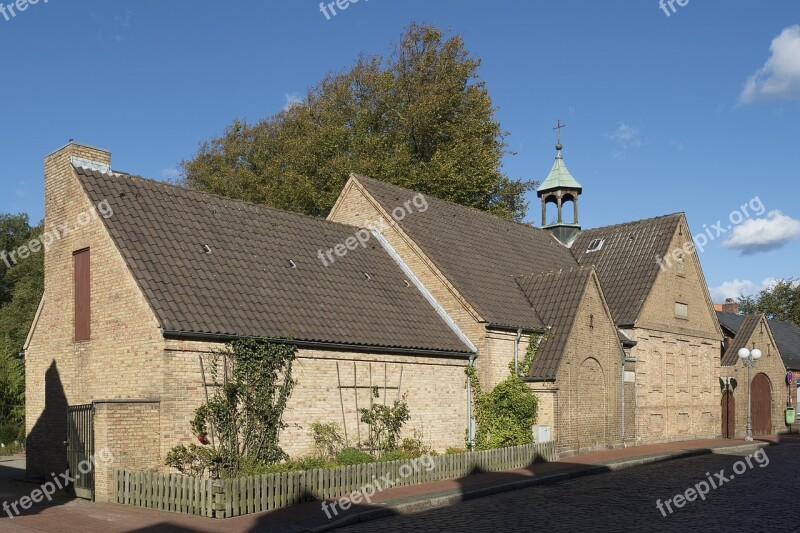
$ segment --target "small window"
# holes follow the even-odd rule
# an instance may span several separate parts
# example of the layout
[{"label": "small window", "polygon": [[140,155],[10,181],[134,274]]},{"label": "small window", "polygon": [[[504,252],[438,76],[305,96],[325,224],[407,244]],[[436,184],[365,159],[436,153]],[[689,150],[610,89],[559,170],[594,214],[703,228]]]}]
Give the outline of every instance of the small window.
[{"label": "small window", "polygon": [[595,239],[590,242],[587,252],[593,252],[597,251],[601,249],[604,242],[603,240],[599,239]]},{"label": "small window", "polygon": [[688,304],[677,302],[675,304],[675,315],[680,318],[688,318]]},{"label": "small window", "polygon": [[679,254],[676,261],[677,265],[677,275],[683,277],[685,277],[685,262],[684,258],[682,254]]},{"label": "small window", "polygon": [[90,250],[86,249],[73,253],[74,280],[74,340],[77,342],[90,340],[91,332],[91,298],[90,275]]}]

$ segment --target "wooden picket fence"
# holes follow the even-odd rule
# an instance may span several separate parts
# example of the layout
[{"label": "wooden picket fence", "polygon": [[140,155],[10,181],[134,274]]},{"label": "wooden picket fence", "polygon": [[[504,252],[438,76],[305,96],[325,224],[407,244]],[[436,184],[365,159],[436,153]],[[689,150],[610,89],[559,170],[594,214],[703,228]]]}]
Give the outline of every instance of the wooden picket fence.
[{"label": "wooden picket fence", "polygon": [[540,462],[554,461],[559,458],[555,441],[493,450],[423,457],[417,459],[364,464],[325,469],[280,473],[231,479],[211,480],[166,473],[116,470],[116,503],[215,518],[227,518],[277,509],[304,502],[336,498],[377,484],[384,488],[386,478],[396,487],[463,477],[477,471],[499,471],[523,467]]}]

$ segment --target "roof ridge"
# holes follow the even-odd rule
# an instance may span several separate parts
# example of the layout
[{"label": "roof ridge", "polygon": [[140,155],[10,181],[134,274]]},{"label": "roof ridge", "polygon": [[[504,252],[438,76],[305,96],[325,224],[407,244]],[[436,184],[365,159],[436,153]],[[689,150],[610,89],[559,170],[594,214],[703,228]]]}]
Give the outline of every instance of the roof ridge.
[{"label": "roof ridge", "polygon": [[[535,272],[514,276],[514,279],[517,280],[523,278],[538,278],[547,276],[552,275],[559,275],[564,273],[565,269],[563,268],[556,270],[551,270],[540,272]],[[580,265],[572,267],[565,270],[569,273],[587,270],[587,271],[596,270],[595,266],[592,264],[588,265]]]},{"label": "roof ridge", "polygon": [[175,184],[141,176],[139,175],[112,171],[107,173],[84,167],[73,165],[74,168],[84,171],[84,174],[89,173],[107,177],[122,177],[126,179],[133,179],[154,184],[157,186],[174,189],[181,191],[214,198],[243,205],[251,206],[260,209],[289,215],[305,219],[309,219],[340,227],[359,229],[357,226],[352,226],[348,224],[332,221],[325,218],[305,214],[278,208],[245,200],[236,199],[226,196],[197,189],[184,187]]},{"label": "roof ridge", "polygon": [[680,211],[669,214],[659,216],[636,220],[592,228],[585,229],[580,233],[586,233],[594,231],[607,230],[624,226],[647,222],[655,221],[661,219],[678,216],[685,216],[685,212]]},{"label": "roof ridge", "polygon": [[533,222],[529,223],[517,221],[512,219],[503,218],[484,210],[474,207],[461,204],[435,196],[431,194],[418,191],[361,174],[353,173],[352,176],[359,180],[364,179],[375,182],[382,185],[396,188],[418,194],[422,194],[442,202],[486,216],[491,217],[492,219],[517,225],[537,230],[548,231],[543,228],[533,225]]}]

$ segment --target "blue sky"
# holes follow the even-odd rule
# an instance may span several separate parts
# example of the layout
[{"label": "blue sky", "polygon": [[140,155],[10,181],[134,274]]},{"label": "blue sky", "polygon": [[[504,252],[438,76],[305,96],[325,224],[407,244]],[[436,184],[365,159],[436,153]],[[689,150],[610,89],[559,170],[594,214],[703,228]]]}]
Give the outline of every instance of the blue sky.
[{"label": "blue sky", "polygon": [[[332,70],[346,69],[359,53],[385,53],[411,21],[430,23],[463,35],[468,49],[482,60],[481,75],[491,93],[514,155],[506,158],[505,171],[512,176],[543,180],[552,164],[555,121],[562,119],[565,163],[584,188],[581,204],[581,223],[588,228],[685,210],[694,234],[721,221],[726,231],[732,214],[757,197],[764,209],[710,242],[700,257],[712,293],[718,298],[760,288],[767,279],[800,276],[800,204],[800,4],[795,0],[772,0],[768,3],[689,0],[687,5],[661,9],[658,0],[578,1],[361,0],[327,20],[317,1],[79,0],[42,0],[13,16],[0,14],[0,82],[0,213],[26,212],[37,222],[43,213],[42,157],[72,139],[111,150],[114,168],[158,179],[174,176],[179,161],[192,157],[201,141],[219,135],[234,118],[256,120],[276,112]],[[538,223],[538,201],[532,197],[529,219]]]}]

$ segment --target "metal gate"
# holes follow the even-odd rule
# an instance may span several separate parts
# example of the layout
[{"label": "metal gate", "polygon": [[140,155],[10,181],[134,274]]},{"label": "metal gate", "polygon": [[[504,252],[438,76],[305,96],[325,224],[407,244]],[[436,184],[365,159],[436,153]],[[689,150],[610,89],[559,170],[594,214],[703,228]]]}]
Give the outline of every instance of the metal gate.
[{"label": "metal gate", "polygon": [[730,439],[735,438],[735,419],[736,413],[734,396],[731,391],[727,391],[723,394],[722,401],[722,437]]},{"label": "metal gate", "polygon": [[74,479],[73,488],[77,497],[92,500],[94,495],[94,443],[93,410],[92,404],[68,406],[67,435],[67,454],[70,478]]},{"label": "metal gate", "polygon": [[752,415],[753,435],[757,436],[768,435],[772,433],[771,420],[771,386],[769,378],[764,373],[759,373],[753,378],[752,385]]}]

